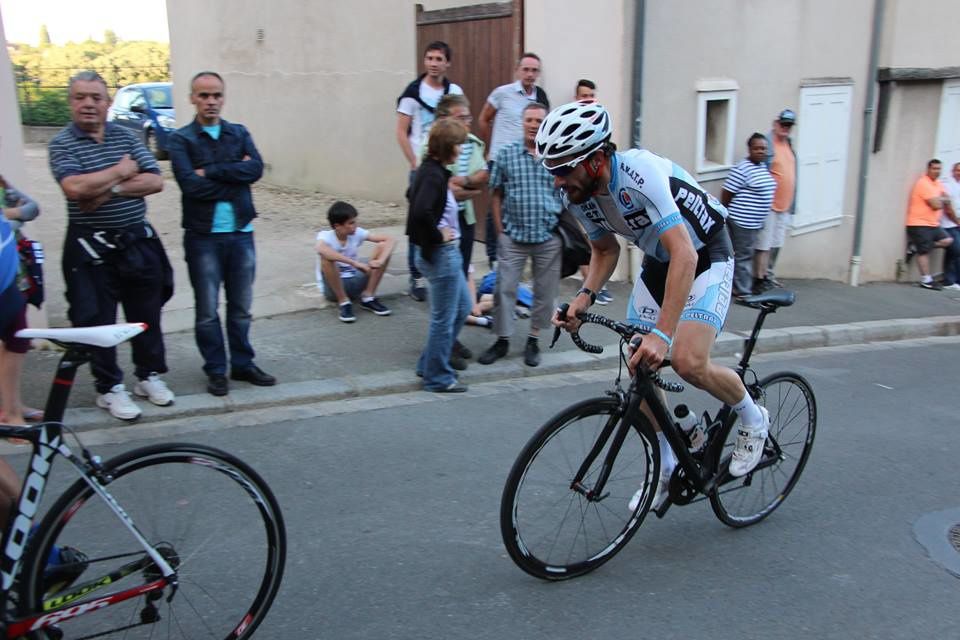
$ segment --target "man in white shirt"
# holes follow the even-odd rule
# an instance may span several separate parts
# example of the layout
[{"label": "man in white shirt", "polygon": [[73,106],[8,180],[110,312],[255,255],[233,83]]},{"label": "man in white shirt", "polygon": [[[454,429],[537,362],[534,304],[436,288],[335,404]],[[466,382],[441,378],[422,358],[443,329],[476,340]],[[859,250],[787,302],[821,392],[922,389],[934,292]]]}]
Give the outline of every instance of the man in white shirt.
[{"label": "man in white shirt", "polygon": [[[487,146],[487,156],[490,161],[489,170],[493,170],[493,161],[501,147],[524,140],[523,115],[525,107],[531,102],[543,104],[549,112],[550,105],[546,92],[536,84],[541,72],[541,60],[535,53],[525,52],[520,56],[516,69],[514,82],[497,87],[488,97],[478,119],[480,137]],[[491,211],[487,212],[485,239],[487,246],[487,255],[492,267],[496,259],[496,234],[493,226]]]},{"label": "man in white shirt", "polygon": [[[411,183],[419,162],[419,151],[435,118],[435,110],[441,98],[447,94],[463,94],[462,88],[458,85],[450,82],[446,76],[453,55],[449,45],[441,41],[434,41],[426,46],[423,61],[425,72],[407,86],[397,101],[397,120],[395,134],[397,142],[409,165],[409,177]],[[412,245],[408,247],[408,266],[410,273],[410,295],[418,302],[426,299],[426,281],[419,272],[414,263]]]},{"label": "man in white shirt", "polygon": [[953,290],[960,290],[960,226],[958,226],[958,212],[960,212],[960,161],[953,165],[950,176],[940,179],[949,199],[943,209],[940,224],[941,228],[953,239],[953,243],[944,249],[944,263],[943,267],[944,289]]}]

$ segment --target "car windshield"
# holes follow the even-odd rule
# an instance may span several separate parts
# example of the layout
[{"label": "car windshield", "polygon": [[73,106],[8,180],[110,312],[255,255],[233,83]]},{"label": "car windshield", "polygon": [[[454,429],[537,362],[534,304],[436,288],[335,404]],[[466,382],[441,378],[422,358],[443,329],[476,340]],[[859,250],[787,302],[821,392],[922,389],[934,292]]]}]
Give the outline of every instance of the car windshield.
[{"label": "car windshield", "polygon": [[152,108],[173,108],[171,87],[167,86],[151,87],[146,89],[147,98]]}]

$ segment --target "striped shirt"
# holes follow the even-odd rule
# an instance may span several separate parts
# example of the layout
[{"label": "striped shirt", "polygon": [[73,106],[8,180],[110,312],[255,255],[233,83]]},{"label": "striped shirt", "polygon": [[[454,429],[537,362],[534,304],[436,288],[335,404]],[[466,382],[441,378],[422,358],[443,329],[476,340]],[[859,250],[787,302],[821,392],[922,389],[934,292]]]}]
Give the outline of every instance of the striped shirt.
[{"label": "striped shirt", "polygon": [[[49,144],[49,167],[58,184],[68,177],[98,172],[116,165],[126,153],[138,163],[141,172],[160,174],[160,170],[154,158],[137,137],[127,129],[108,122],[105,126],[103,143],[99,143],[74,124],[70,124],[56,135]],[[94,212],[82,214],[77,201],[67,198],[68,220],[70,224],[79,224],[99,228],[120,228],[143,222],[146,211],[145,198],[114,195]]]},{"label": "striped shirt", "polygon": [[502,220],[504,231],[515,243],[541,243],[549,240],[557,224],[562,207],[558,190],[554,186],[554,179],[543,166],[539,159],[528,152],[522,141],[502,147],[496,157],[489,181],[490,190],[501,190],[503,194],[502,203]]},{"label": "striped shirt", "polygon": [[771,208],[776,188],[776,182],[764,163],[755,164],[748,159],[744,159],[732,168],[722,188],[734,195],[728,207],[729,217],[741,227],[749,229],[759,229],[763,227],[764,221]]}]

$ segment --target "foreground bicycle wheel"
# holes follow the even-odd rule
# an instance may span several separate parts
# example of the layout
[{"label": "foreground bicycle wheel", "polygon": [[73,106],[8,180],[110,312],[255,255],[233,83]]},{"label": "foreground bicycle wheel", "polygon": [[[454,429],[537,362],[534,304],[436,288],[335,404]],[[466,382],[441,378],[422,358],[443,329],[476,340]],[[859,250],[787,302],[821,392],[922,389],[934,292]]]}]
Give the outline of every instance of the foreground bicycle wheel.
[{"label": "foreground bicycle wheel", "polygon": [[[777,373],[759,382],[761,395],[756,401],[768,410],[771,422],[768,439],[765,444],[763,457],[755,470],[740,478],[731,479],[720,486],[709,498],[715,515],[728,526],[742,527],[754,524],[765,518],[779,506],[794,487],[809,457],[815,435],[817,416],[815,397],[809,384],[801,376],[791,373]],[[732,454],[738,431],[734,427],[730,432],[721,454],[721,459]]]},{"label": "foreground bicycle wheel", "polygon": [[[80,638],[94,635],[130,639],[159,638],[237,640],[250,637],[269,609],[280,583],[285,563],[286,538],[282,514],[270,489],[251,468],[231,455],[206,446],[172,444],[141,448],[116,457],[105,464],[105,473],[114,479],[106,487],[150,543],[176,569],[179,585],[151,592],[108,607],[96,608],[103,597],[157,581],[162,575],[131,533],[83,479],[72,485],[51,508],[41,524],[22,572],[21,614],[58,613],[85,606],[93,612],[57,622],[59,629],[37,631],[31,638]],[[44,573],[52,545],[79,550],[88,561],[75,567],[80,573],[66,589]]]},{"label": "foreground bicycle wheel", "polygon": [[[568,579],[591,571],[613,557],[630,539],[642,522],[652,503],[659,466],[659,451],[654,433],[645,419],[631,429],[623,443],[599,500],[591,500],[571,487],[572,480],[596,442],[605,425],[618,422],[619,402],[612,398],[594,398],[572,406],[554,417],[533,436],[518,457],[509,475],[502,495],[500,520],[502,537],[510,556],[521,569],[536,577],[552,580]],[[593,487],[610,444],[611,436],[589,467],[582,484]],[[633,511],[627,507],[635,493],[642,488],[645,492]]]}]

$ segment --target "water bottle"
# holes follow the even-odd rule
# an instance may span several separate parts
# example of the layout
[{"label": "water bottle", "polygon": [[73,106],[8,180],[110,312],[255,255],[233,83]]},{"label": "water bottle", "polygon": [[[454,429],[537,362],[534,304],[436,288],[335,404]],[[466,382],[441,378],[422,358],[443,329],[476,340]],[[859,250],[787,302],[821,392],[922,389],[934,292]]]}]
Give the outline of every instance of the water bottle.
[{"label": "water bottle", "polygon": [[679,404],[674,408],[674,412],[676,419],[678,425],[685,435],[690,443],[690,450],[694,452],[700,449],[706,440],[704,426],[695,414],[691,412],[685,404]]}]

